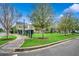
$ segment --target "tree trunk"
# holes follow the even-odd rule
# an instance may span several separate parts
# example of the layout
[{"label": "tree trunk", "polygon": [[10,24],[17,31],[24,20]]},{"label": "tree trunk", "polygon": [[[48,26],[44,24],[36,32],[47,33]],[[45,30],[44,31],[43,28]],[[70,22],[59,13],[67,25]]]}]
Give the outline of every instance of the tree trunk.
[{"label": "tree trunk", "polygon": [[44,37],[44,33],[42,29],[41,33],[42,31],[42,40]]},{"label": "tree trunk", "polygon": [[9,35],[9,30],[7,30],[7,40]]},{"label": "tree trunk", "polygon": [[65,29],[64,33],[66,37],[67,34],[67,31]]}]

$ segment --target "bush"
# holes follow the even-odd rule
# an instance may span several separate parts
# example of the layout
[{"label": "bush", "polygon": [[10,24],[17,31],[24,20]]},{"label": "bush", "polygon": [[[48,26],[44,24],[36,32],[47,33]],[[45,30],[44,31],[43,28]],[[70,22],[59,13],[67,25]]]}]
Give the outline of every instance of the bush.
[{"label": "bush", "polygon": [[4,32],[2,28],[0,28],[0,32]]}]

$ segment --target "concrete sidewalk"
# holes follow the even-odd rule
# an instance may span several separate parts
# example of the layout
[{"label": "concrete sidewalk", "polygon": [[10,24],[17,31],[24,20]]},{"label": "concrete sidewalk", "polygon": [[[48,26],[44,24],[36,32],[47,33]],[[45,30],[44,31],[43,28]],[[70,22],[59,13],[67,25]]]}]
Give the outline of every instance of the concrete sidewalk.
[{"label": "concrete sidewalk", "polygon": [[17,39],[16,39],[12,41],[8,42],[9,43],[5,45],[1,48],[4,49],[8,49],[19,48],[26,38],[27,37],[23,36],[17,35]]}]

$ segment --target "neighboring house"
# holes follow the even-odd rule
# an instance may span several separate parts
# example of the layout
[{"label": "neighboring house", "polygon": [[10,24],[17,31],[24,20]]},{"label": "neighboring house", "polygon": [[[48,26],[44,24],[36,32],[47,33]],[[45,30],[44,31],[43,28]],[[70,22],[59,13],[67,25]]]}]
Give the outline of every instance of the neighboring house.
[{"label": "neighboring house", "polygon": [[25,23],[25,24],[21,22],[17,22],[16,25],[17,33],[22,34],[26,34],[31,31],[32,33],[34,31],[34,27],[31,25],[33,24],[29,24]]}]

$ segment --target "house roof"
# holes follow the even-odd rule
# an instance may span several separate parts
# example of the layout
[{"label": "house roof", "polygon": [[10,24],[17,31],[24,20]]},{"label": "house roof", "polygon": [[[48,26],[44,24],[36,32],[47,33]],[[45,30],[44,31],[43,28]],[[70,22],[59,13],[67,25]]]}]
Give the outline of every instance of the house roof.
[{"label": "house roof", "polygon": [[[20,24],[23,25],[24,23],[24,22],[16,22],[16,24]],[[31,23],[25,23],[26,24],[31,25]]]}]

